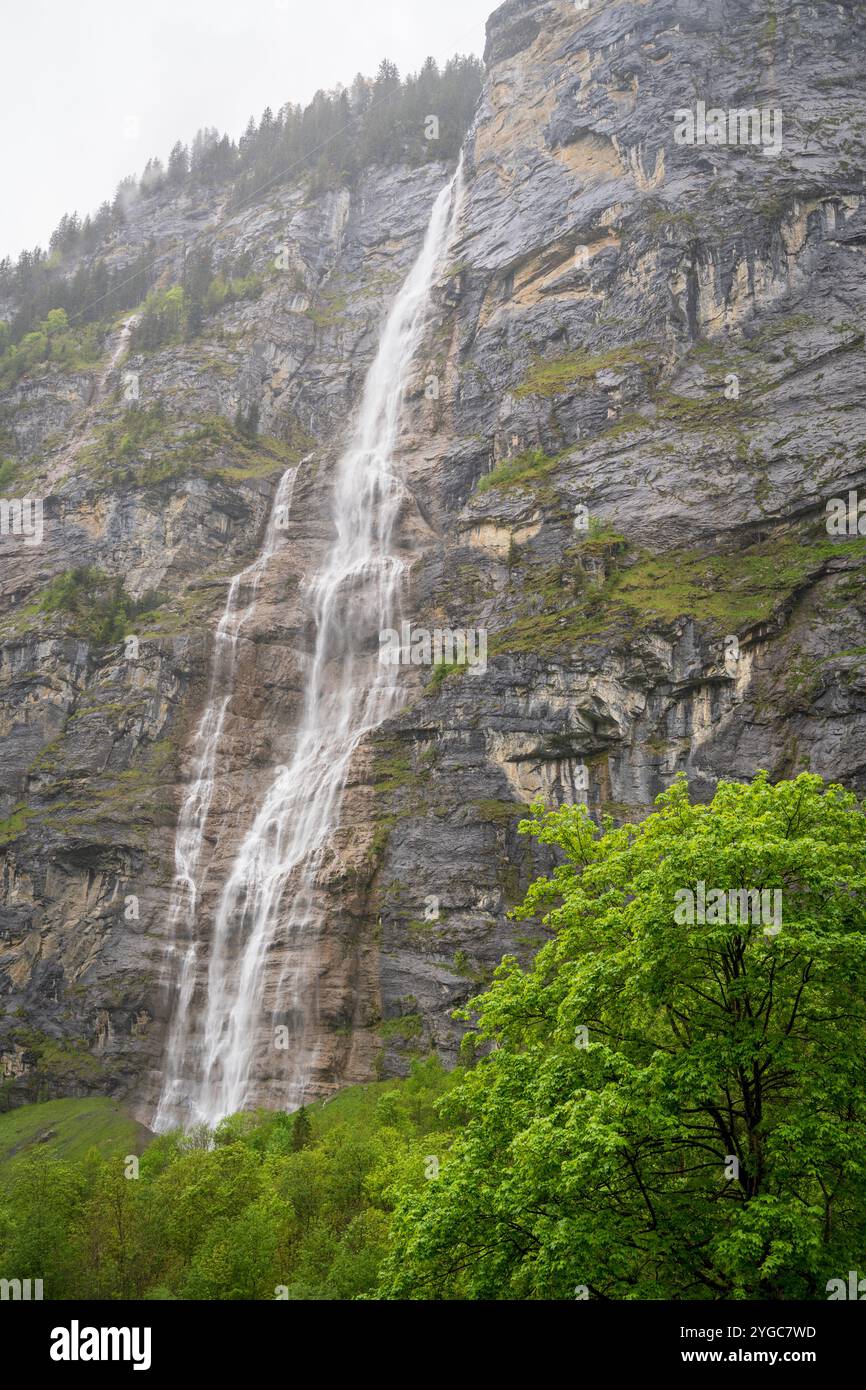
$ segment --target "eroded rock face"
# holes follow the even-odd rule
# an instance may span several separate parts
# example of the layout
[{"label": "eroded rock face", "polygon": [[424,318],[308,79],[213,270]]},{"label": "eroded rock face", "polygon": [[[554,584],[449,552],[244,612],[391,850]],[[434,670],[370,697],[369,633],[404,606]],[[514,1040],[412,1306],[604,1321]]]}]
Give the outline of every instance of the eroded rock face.
[{"label": "eroded rock face", "polygon": [[[594,814],[636,819],[680,770],[708,797],[719,778],[812,771],[865,790],[864,537],[827,534],[826,500],[866,488],[864,465],[863,117],[855,80],[866,45],[861,7],[743,3],[509,0],[489,20],[486,88],[467,146],[460,232],[439,278],[403,424],[400,452],[407,488],[396,544],[411,568],[402,613],[417,628],[485,631],[487,670],[441,673],[406,666],[404,710],[361,747],[344,795],[342,823],[321,874],[319,923],[307,946],[315,958],[311,1094],[406,1067],[414,1049],[455,1057],[461,1026],[451,1017],[506,952],[529,952],[543,929],[506,917],[545,860],[515,828],[529,802],[587,799]],[[265,283],[261,297],[213,314],[192,344],[112,360],[119,338],[109,334],[102,372],[25,380],[5,400],[20,456],[32,458],[32,494],[47,479],[43,544],[2,537],[2,692],[6,859],[0,939],[4,1073],[12,1096],[91,1088],[127,1094],[145,1118],[158,1088],[172,973],[166,955],[174,828],[228,578],[256,555],[279,477],[298,465],[287,528],[242,635],[206,837],[202,916],[207,920],[269,772],[291,755],[312,638],[307,584],[331,539],[331,474],[385,311],[415,255],[445,167],[368,172],[356,186],[309,201],[295,189],[236,213],[156,198],[138,209],[113,253],[121,262],[151,238],[167,249],[201,237],[221,256],[249,252]],[[123,577],[134,599],[159,589],[160,605],[130,621],[139,646],[96,640],[38,604],[53,576],[83,563]],[[781,111],[781,145],[677,144],[675,112],[708,108]],[[125,452],[122,371],[135,373],[149,430]],[[260,406],[258,439],[243,439],[228,423],[251,403]],[[280,1104],[277,1069],[250,1100]],[[262,1039],[277,1001],[263,1002]]]}]

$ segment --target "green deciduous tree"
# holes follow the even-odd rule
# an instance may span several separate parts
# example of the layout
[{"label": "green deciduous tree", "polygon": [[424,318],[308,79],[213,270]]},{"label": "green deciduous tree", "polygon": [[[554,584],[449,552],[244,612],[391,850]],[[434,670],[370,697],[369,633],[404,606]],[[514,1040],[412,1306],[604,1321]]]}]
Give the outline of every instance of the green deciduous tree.
[{"label": "green deciduous tree", "polygon": [[302,1106],[295,1112],[292,1133],[292,1147],[294,1151],[298,1151],[306,1147],[310,1142],[312,1135],[312,1127],[306,1107]]},{"label": "green deciduous tree", "polygon": [[[490,990],[473,1002],[479,1043],[493,1046],[447,1099],[467,1115],[438,1180],[402,1198],[395,1220],[395,1246],[382,1289],[388,1297],[549,1298],[826,1298],[826,1281],[862,1264],[866,1238],[866,1007],[864,977],[866,950],[866,818],[852,795],[807,773],[774,786],[763,773],[750,785],[721,783],[710,805],[694,805],[680,779],[658,801],[660,809],[641,824],[597,830],[582,806],[534,816],[520,828],[562,851],[566,862],[532,888],[518,916],[544,916],[554,935],[528,971],[506,958]],[[782,891],[782,928],[743,915],[728,898],[720,920],[677,921],[678,893],[705,889]]]}]

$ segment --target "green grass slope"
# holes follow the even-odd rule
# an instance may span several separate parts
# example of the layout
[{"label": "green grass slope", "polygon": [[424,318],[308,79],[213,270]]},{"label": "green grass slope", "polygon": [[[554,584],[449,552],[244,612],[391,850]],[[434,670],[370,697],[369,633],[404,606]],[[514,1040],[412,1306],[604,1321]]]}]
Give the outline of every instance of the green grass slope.
[{"label": "green grass slope", "polygon": [[37,1151],[58,1159],[73,1161],[81,1158],[94,1147],[103,1158],[141,1152],[154,1136],[148,1129],[130,1118],[116,1101],[101,1096],[84,1099],[60,1099],[19,1107],[0,1115],[0,1181],[7,1177],[16,1159]]},{"label": "green grass slope", "polygon": [[336,1093],[325,1101],[318,1100],[310,1102],[306,1107],[315,1136],[322,1136],[341,1124],[349,1125],[359,1134],[368,1134],[376,1128],[375,1114],[378,1098],[387,1092],[401,1089],[399,1081],[391,1079],[352,1086]]}]

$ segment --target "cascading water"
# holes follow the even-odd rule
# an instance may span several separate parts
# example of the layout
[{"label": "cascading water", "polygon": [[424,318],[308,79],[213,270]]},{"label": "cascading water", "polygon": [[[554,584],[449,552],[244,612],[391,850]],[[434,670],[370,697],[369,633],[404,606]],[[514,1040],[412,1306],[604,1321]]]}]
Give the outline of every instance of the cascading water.
[{"label": "cascading water", "polygon": [[[316,883],[338,816],[349,766],[360,741],[396,708],[402,695],[392,668],[378,662],[378,633],[391,626],[404,565],[392,547],[392,532],[405,491],[394,460],[408,376],[421,340],[434,277],[460,210],[461,166],[436,198],[421,250],[390,311],[366,381],[350,442],[337,463],[333,500],[334,541],[309,591],[316,634],[295,748],[287,766],[278,768],[240,848],[221,894],[210,938],[204,1004],[198,1013],[191,1007],[200,961],[192,938],[179,974],[177,1002],[165,1064],[165,1081],[154,1127],[215,1121],[248,1103],[258,1051],[260,1070],[276,1069],[273,1018],[286,1018],[279,1102],[288,1109],[302,1102],[313,1054],[306,1025],[315,1003],[314,963],[304,945],[314,931]],[[222,638],[232,644],[220,674],[217,649],[209,705],[198,731],[199,764],[177,828],[177,881],[195,909],[195,875],[213,782],[215,752],[231,690],[236,634],[228,623]]]},{"label": "cascading water", "polygon": [[198,900],[198,871],[217,769],[217,760],[226,713],[233,690],[240,630],[255,608],[260,582],[286,525],[298,465],[290,466],[283,475],[277,487],[261,552],[252,564],[232,577],[216,633],[207,700],[193,739],[193,775],[180,809],[175,838],[175,878],[169,914],[170,943],[166,963],[175,976],[176,996],[165,1055],[165,1083],[154,1122],[156,1130],[171,1124],[179,1098],[176,1094],[187,1043],[186,1030],[197,976],[198,950],[195,929]]}]

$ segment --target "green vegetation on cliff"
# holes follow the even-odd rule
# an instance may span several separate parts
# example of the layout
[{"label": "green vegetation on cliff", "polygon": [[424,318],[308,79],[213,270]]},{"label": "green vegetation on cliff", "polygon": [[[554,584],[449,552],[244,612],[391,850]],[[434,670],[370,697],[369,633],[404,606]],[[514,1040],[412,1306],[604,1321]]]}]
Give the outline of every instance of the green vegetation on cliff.
[{"label": "green vegetation on cliff", "polygon": [[17,344],[9,342],[3,349],[4,325],[0,322],[0,390],[9,388],[21,377],[37,368],[44,369],[51,367],[59,371],[69,372],[86,370],[100,359],[104,327],[94,322],[71,329],[66,310],[55,307]]},{"label": "green vegetation on cliff", "polygon": [[197,337],[206,318],[232,302],[259,298],[264,283],[262,275],[251,272],[249,256],[236,266],[226,263],[217,272],[213,268],[210,247],[191,253],[184,262],[184,284],[152,290],[143,303],[138,320],[132,332],[130,344],[131,351],[147,353],[168,345],[177,344]]},{"label": "green vegetation on cliff", "polygon": [[866,539],[840,543],[828,537],[799,537],[793,534],[718,555],[682,551],[646,558],[616,576],[610,587],[611,602],[624,604],[644,617],[670,620],[683,615],[692,615],[719,631],[740,631],[746,627],[766,620],[802,586],[823,569],[827,560],[842,553],[863,554],[866,549]]},{"label": "green vegetation on cliff", "polygon": [[[566,553],[564,565],[524,571],[514,607],[518,616],[490,635],[490,652],[546,652],[561,649],[620,628],[630,631],[663,626],[684,618],[693,618],[715,634],[739,633],[768,620],[821,575],[834,557],[858,557],[866,553],[866,539],[837,540],[806,526],[790,529],[745,547],[714,554],[699,549],[655,554],[627,552],[621,536],[601,533],[577,544]],[[592,579],[583,563],[591,551],[602,566],[600,574]]]},{"label": "green vegetation on cliff", "polygon": [[490,472],[479,479],[476,488],[476,493],[483,493],[493,488],[527,485],[534,486],[554,471],[560,461],[559,456],[548,456],[538,447],[501,460]]},{"label": "green vegetation on cliff", "polygon": [[71,631],[101,645],[118,642],[125,636],[135,619],[155,610],[163,600],[159,594],[149,594],[136,601],[128,594],[121,576],[109,576],[97,568],[85,566],[66,571],[53,579],[36,601],[36,609],[44,615],[62,615]]},{"label": "green vegetation on cliff", "polygon": [[161,400],[152,405],[131,407],[96,431],[94,442],[82,450],[81,462],[94,476],[114,483],[129,481],[148,486],[196,475],[235,483],[275,474],[300,459],[310,442],[301,430],[293,426],[291,442],[255,434],[249,427],[249,416],[240,409],[234,423],[222,416],[179,417],[169,413]]},{"label": "green vegetation on cliff", "polygon": [[648,364],[652,344],[636,343],[592,353],[585,349],[578,349],[557,358],[540,358],[534,361],[523,380],[514,390],[515,396],[553,396],[569,392],[578,382],[593,380],[599,371]]},{"label": "green vegetation on cliff", "polygon": [[23,834],[27,827],[27,823],[31,813],[26,804],[21,803],[11,810],[10,815],[0,821],[0,847],[7,845]]}]

